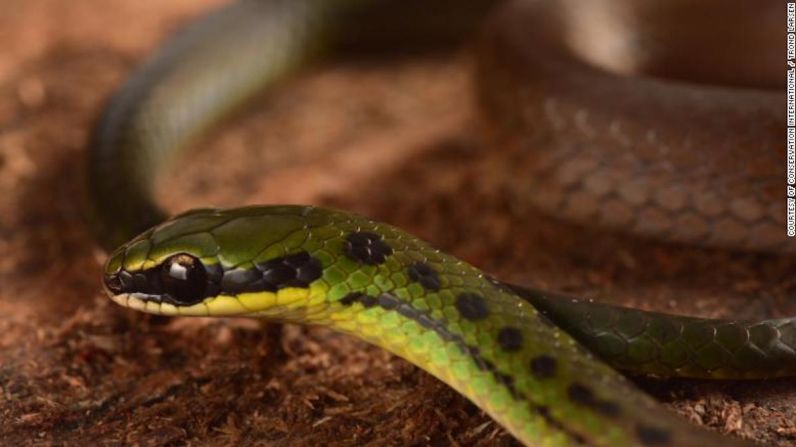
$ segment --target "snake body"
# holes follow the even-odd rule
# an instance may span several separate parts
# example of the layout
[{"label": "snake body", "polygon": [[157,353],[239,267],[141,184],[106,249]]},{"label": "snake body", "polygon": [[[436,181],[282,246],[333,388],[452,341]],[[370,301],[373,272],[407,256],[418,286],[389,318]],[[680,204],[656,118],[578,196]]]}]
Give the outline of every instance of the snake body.
[{"label": "snake body", "polygon": [[[423,368],[461,392],[527,445],[660,445],[695,446],[742,443],[689,426],[663,410],[608,365],[639,373],[696,377],[769,377],[796,374],[796,328],[790,319],[750,322],[713,320],[658,314],[562,298],[547,292],[507,285],[393,227],[336,210],[302,206],[273,206],[193,210],[168,220],[152,198],[153,182],[176,153],[240,103],[330,53],[393,48],[402,49],[458,42],[495,1],[474,2],[466,9],[452,2],[336,0],[243,0],[218,11],[181,32],[135,74],[110,101],[94,134],[89,165],[94,214],[100,242],[109,249],[129,239],[112,253],[103,271],[105,288],[114,301],[126,307],[163,315],[239,316],[324,325],[374,343]],[[770,230],[772,210],[753,211],[768,200],[768,184],[738,172],[726,181],[752,185],[751,192],[738,192],[743,202],[721,213],[693,212],[699,203],[675,199],[684,187],[710,192],[705,183],[713,171],[687,178],[648,167],[646,155],[607,147],[616,140],[662,140],[671,148],[685,137],[666,134],[651,139],[644,129],[667,123],[624,111],[646,97],[666,112],[687,106],[686,96],[717,113],[732,101],[729,87],[701,94],[695,87],[657,86],[661,81],[610,76],[575,58],[556,33],[567,8],[540,2],[514,2],[491,24],[479,64],[479,93],[497,142],[524,156],[527,143],[543,148],[539,172],[527,176],[552,182],[554,194],[533,199],[543,210],[564,209],[563,218],[587,220],[600,216],[608,227],[628,222],[619,215],[665,210],[667,219],[688,216],[707,225],[653,227],[651,218],[635,219],[635,229],[643,234],[667,236],[675,240],[782,250],[777,234]],[[767,110],[767,98],[742,90],[745,101],[731,124],[743,124],[755,141],[770,142],[772,122],[747,110]],[[601,173],[632,172],[628,178],[568,182],[568,172],[582,170],[584,165]],[[633,83],[631,92],[672,88],[664,94],[636,93],[624,103],[606,101],[625,82]],[[651,188],[624,193],[619,185],[647,177],[667,191],[656,195]],[[615,202],[614,208],[598,206],[585,215],[570,203],[573,197],[587,198],[586,204]],[[606,156],[576,150],[590,144],[608,151]],[[734,224],[754,214],[753,225],[722,225],[726,219]],[[521,31],[546,45],[526,45]],[[451,12],[442,19],[428,7]],[[596,91],[589,94],[592,78],[599,80]],[[574,123],[559,120],[574,115]]]},{"label": "snake body", "polygon": [[[668,2],[598,1],[584,7],[583,2],[513,2],[492,22],[484,40],[479,67],[482,110],[496,144],[507,152],[504,173],[516,180],[515,186],[535,207],[567,220],[683,243],[745,250],[793,253],[796,247],[782,228],[785,211],[780,174],[785,153],[780,70],[771,67],[772,51],[785,51],[775,24],[783,16],[780,2],[711,1],[695,3],[681,0]],[[608,52],[621,67],[600,67],[601,52]],[[695,18],[709,16],[718,24],[713,27]]]},{"label": "snake body", "polygon": [[113,253],[105,268],[105,284],[114,301],[124,306],[156,314],[206,316],[248,316],[272,320],[323,325],[346,332],[394,352],[426,370],[470,398],[516,436],[529,445],[653,445],[704,446],[719,443],[715,435],[681,423],[661,410],[616,371],[596,360],[573,339],[509,289],[468,264],[439,251],[393,227],[341,212],[302,206],[267,206],[224,210],[200,210],[179,216],[142,234]]}]

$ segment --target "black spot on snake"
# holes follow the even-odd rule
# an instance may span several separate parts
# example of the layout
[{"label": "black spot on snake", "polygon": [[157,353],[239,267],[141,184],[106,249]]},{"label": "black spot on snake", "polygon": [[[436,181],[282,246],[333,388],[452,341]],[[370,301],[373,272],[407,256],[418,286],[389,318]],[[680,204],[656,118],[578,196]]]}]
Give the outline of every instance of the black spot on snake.
[{"label": "black spot on snake", "polygon": [[348,306],[360,301],[361,298],[366,295],[360,292],[351,292],[339,300],[340,304]]},{"label": "black spot on snake", "polygon": [[293,287],[307,288],[314,281],[320,278],[322,274],[322,266],[319,260],[313,257],[305,251],[255,264],[252,269],[234,268],[223,271],[223,276],[220,281],[220,290],[225,294],[235,294],[247,292],[258,292],[262,291],[275,292],[284,288]]},{"label": "black spot on snake", "polygon": [[517,399],[521,397],[521,396],[514,386],[514,378],[507,374],[502,373],[495,371],[493,374],[497,382],[507,387],[514,398]]},{"label": "black spot on snake", "polygon": [[416,262],[407,269],[407,273],[410,279],[421,284],[425,289],[433,291],[439,291],[441,284],[437,272],[432,267],[425,263],[421,262]]},{"label": "black spot on snake", "polygon": [[454,304],[461,316],[466,319],[475,321],[484,319],[488,317],[489,313],[488,309],[484,300],[480,295],[465,292],[460,294],[457,296]]},{"label": "black spot on snake", "polygon": [[567,392],[570,399],[575,403],[590,408],[599,413],[605,416],[614,417],[621,415],[621,409],[617,404],[609,400],[601,399],[594,395],[593,391],[589,388],[579,383],[573,383],[568,387]]},{"label": "black spot on snake", "polygon": [[579,404],[588,406],[593,403],[595,398],[591,389],[579,383],[572,383],[568,388],[567,393],[570,399],[574,402]]},{"label": "black spot on snake", "polygon": [[294,279],[296,274],[295,269],[288,265],[283,263],[277,263],[270,266],[264,266],[264,269],[261,274],[264,282],[270,285],[273,285],[285,283]]},{"label": "black spot on snake", "polygon": [[[497,383],[504,387],[514,399],[525,400],[552,426],[565,433],[577,443],[581,443],[585,439],[577,433],[570,430],[552,416],[546,407],[537,405],[530,397],[522,394],[515,385],[514,377],[498,370],[495,364],[484,356],[478,347],[470,345],[465,341],[461,335],[448,329],[443,321],[436,320],[424,310],[419,309],[389,293],[383,293],[376,298],[360,292],[351,292],[339,301],[342,305],[350,305],[355,303],[374,302],[384,309],[395,311],[404,317],[414,321],[424,327],[434,331],[441,339],[454,344],[473,361],[477,368],[492,375]],[[483,302],[483,298],[474,294],[463,293],[458,297],[457,302],[462,302],[457,307],[460,313],[471,315],[487,315],[488,312]],[[544,355],[536,358],[538,375],[551,376],[555,371],[555,358]]]},{"label": "black spot on snake", "polygon": [[339,300],[339,303],[347,306],[358,302],[366,308],[370,308],[377,305],[389,310],[401,306],[401,302],[395,297],[386,293],[376,297],[360,292],[351,292]]},{"label": "black spot on snake", "polygon": [[614,402],[607,400],[598,400],[595,405],[594,409],[598,412],[605,416],[612,417],[617,417],[621,415],[622,411],[620,406]]},{"label": "black spot on snake", "polygon": [[500,329],[497,339],[499,345],[506,351],[513,352],[522,348],[523,338],[523,333],[517,328],[508,326]]},{"label": "black spot on snake", "polygon": [[365,308],[370,308],[376,305],[378,302],[377,298],[373,297],[369,295],[362,295],[359,300]]},{"label": "black spot on snake", "polygon": [[671,436],[669,432],[663,429],[641,425],[637,427],[636,432],[638,438],[642,444],[649,446],[669,445],[671,441]]},{"label": "black spot on snake", "polygon": [[261,271],[261,276],[264,286],[269,289],[277,290],[288,287],[308,287],[310,283],[320,278],[322,274],[322,266],[319,260],[313,257],[306,250],[298,253],[279,258],[273,259],[256,265],[257,270]]},{"label": "black spot on snake", "polygon": [[344,242],[344,253],[351,259],[358,262],[370,265],[378,265],[382,263],[393,253],[393,249],[386,243],[382,240],[382,236],[372,232],[361,231],[357,232],[353,232],[347,235]]},{"label": "black spot on snake", "polygon": [[538,378],[543,379],[555,376],[557,368],[557,362],[555,358],[546,354],[542,354],[533,358],[530,363],[531,372]]},{"label": "black spot on snake", "polygon": [[275,292],[276,288],[266,285],[261,281],[262,275],[260,271],[256,269],[244,269],[237,268],[226,270],[224,273],[221,282],[221,289],[227,293],[235,294],[243,292],[261,290]]}]

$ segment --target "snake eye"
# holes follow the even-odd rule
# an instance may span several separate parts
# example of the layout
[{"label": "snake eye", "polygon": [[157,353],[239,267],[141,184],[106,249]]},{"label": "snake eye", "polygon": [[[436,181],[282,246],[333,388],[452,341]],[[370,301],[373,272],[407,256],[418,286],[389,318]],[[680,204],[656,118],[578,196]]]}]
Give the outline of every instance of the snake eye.
[{"label": "snake eye", "polygon": [[207,273],[202,263],[196,258],[187,254],[178,254],[172,256],[162,263],[160,273],[160,278],[164,291],[180,304],[188,305],[197,303],[205,297],[205,292],[207,284]]}]

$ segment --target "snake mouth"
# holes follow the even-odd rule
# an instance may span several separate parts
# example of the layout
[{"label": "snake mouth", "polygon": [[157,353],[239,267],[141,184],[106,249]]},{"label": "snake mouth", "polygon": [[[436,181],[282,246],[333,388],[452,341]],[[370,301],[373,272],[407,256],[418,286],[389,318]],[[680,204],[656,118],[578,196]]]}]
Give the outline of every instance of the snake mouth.
[{"label": "snake mouth", "polygon": [[271,321],[294,322],[302,321],[306,314],[309,291],[305,289],[294,288],[283,290],[277,293],[255,293],[238,296],[221,295],[208,298],[201,302],[190,306],[179,306],[160,300],[159,297],[141,293],[123,293],[110,295],[111,300],[120,306],[155,315],[203,317],[212,316],[243,317],[266,317]]},{"label": "snake mouth", "polygon": [[129,308],[150,314],[170,316],[208,316],[210,313],[208,307],[200,303],[196,305],[185,307],[179,307],[167,302],[163,301],[157,296],[133,292],[135,293],[123,293],[110,295],[111,300],[122,307]]},{"label": "snake mouth", "polygon": [[163,312],[162,303],[157,301],[146,295],[133,293],[124,293],[111,296],[112,301],[124,307],[133,309],[148,313],[161,315],[168,314],[168,312]]}]

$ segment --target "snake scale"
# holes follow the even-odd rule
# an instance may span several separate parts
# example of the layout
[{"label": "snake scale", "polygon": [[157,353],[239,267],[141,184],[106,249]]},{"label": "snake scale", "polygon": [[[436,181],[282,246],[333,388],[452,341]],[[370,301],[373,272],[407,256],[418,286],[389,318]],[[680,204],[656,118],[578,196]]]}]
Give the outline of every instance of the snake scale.
[{"label": "snake scale", "polygon": [[[396,1],[392,0],[241,0],[216,11],[177,34],[112,96],[93,135],[89,165],[94,222],[101,245],[113,250],[104,269],[104,287],[114,301],[128,308],[163,315],[238,316],[326,326],[376,344],[416,364],[462,393],[528,446],[671,446],[747,445],[689,425],[663,409],[612,367],[643,374],[713,378],[775,377],[796,374],[796,327],[791,319],[749,322],[680,317],[563,298],[544,291],[506,284],[394,227],[337,210],[297,205],[193,210],[168,219],[153,200],[153,182],[181,150],[246,99],[331,54],[447,47],[466,37],[498,1]],[[780,147],[777,94],[747,85],[766,85],[755,70],[737,72],[720,87],[669,78],[704,79],[715,73],[668,73],[669,63],[646,69],[663,77],[633,76],[632,56],[609,70],[593,40],[606,40],[625,56],[649,48],[653,62],[685,54],[644,42],[674,22],[689,30],[693,23],[675,20],[688,2],[557,2],[540,0],[507,2],[489,20],[478,50],[478,96],[492,141],[508,153],[507,170],[520,158],[534,158],[535,172],[512,173],[537,207],[565,219],[628,229],[642,235],[755,250],[794,252],[781,227],[781,203],[772,191]],[[755,16],[742,2],[729,2],[725,16],[740,22]],[[626,27],[650,34],[618,36],[600,32]]]}]

